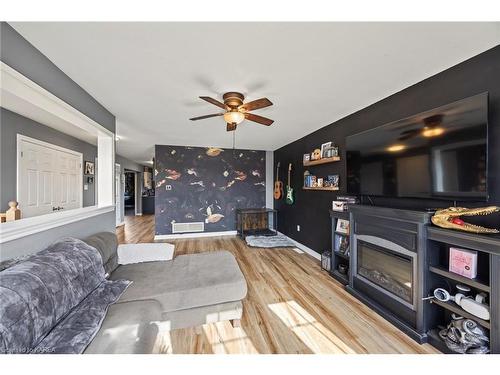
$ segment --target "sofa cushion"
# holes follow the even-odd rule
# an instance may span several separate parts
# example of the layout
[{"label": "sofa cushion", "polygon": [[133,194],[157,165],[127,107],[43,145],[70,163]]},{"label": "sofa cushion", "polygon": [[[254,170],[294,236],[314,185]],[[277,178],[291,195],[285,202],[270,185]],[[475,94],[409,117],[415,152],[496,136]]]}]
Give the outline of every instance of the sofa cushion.
[{"label": "sofa cushion", "polygon": [[120,299],[119,302],[155,299],[161,304],[162,312],[167,312],[242,300],[247,294],[247,285],[243,275],[233,255],[226,251],[219,251],[187,255],[182,255],[175,258],[171,261],[151,262],[119,266],[110,277],[114,280],[119,279],[133,280],[133,284],[127,289]]},{"label": "sofa cushion", "polygon": [[30,352],[53,328],[62,319],[104,281],[104,272],[98,251],[79,240],[68,238],[54,243],[46,249],[31,256],[26,260],[0,272],[0,352],[20,353]]},{"label": "sofa cushion", "polygon": [[111,305],[100,329],[95,337],[85,351],[85,354],[143,354],[154,353],[158,351],[157,345],[157,338],[161,330],[161,307],[157,301],[147,301],[142,301],[119,303]]},{"label": "sofa cushion", "polygon": [[100,254],[102,258],[102,262],[104,266],[105,272],[109,274],[113,272],[118,266],[118,260],[117,251],[118,243],[117,238],[115,233],[107,232],[102,232],[91,236],[83,240],[85,242],[89,245],[97,249]]}]

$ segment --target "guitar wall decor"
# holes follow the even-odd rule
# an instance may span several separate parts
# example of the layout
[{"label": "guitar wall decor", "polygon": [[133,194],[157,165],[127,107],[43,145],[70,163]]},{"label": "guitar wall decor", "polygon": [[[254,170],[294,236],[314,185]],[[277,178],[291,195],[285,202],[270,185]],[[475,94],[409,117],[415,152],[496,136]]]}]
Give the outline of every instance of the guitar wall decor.
[{"label": "guitar wall decor", "polygon": [[283,196],[283,184],[279,179],[279,174],[280,162],[277,163],[276,174],[276,180],[274,184],[274,199],[278,200],[282,198]]},{"label": "guitar wall decor", "polygon": [[294,203],[293,190],[293,189],[291,186],[290,174],[291,174],[292,165],[293,164],[289,163],[288,172],[288,182],[286,190],[287,190],[286,195],[286,203],[290,205]]}]

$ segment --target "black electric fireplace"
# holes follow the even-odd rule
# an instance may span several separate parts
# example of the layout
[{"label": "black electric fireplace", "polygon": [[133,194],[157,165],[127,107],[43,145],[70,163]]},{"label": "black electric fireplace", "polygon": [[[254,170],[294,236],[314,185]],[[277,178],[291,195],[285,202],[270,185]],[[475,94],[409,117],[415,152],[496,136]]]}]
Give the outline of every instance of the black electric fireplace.
[{"label": "black electric fireplace", "polygon": [[[416,262],[417,254],[391,244],[389,248],[380,246],[357,238],[357,258],[355,274],[358,278],[369,284],[389,297],[415,311],[416,293],[415,283],[417,278],[417,264]],[[379,242],[377,237],[374,242]]]},{"label": "black electric fireplace", "polygon": [[424,326],[423,311],[424,283],[423,271],[425,232],[425,226],[430,220],[430,213],[371,206],[358,205],[350,206],[351,234],[351,269],[350,282],[346,289],[399,328],[419,342],[426,342],[426,331]]}]

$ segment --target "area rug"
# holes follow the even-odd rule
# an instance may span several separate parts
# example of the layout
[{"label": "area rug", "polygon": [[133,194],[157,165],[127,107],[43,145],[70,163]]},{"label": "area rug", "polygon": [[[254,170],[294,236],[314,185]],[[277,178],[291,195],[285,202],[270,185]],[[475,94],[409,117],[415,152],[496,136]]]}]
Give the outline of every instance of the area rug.
[{"label": "area rug", "polygon": [[249,247],[267,248],[288,247],[294,247],[296,246],[286,235],[278,234],[274,236],[247,236],[245,239]]}]

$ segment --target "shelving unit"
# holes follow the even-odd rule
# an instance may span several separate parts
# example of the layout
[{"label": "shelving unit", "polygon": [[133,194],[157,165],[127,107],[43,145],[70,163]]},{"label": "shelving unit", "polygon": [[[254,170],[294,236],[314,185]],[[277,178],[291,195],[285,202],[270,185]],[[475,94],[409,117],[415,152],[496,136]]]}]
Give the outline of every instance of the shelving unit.
[{"label": "shelving unit", "polygon": [[304,185],[303,190],[308,190],[325,191],[337,191],[340,189],[337,187],[305,187]]},{"label": "shelving unit", "polygon": [[487,283],[480,281],[476,279],[470,279],[454,273],[447,271],[444,267],[440,266],[430,266],[429,271],[435,274],[440,275],[458,282],[461,284],[464,284],[476,289],[490,293],[491,289]]},{"label": "shelving unit", "polygon": [[[429,295],[432,295],[434,288],[441,287],[446,289],[452,294],[456,294],[456,284],[468,285],[471,289],[471,296],[482,292],[487,294],[487,303],[489,303],[491,317],[489,321],[481,319],[463,310],[459,305],[452,301],[444,302],[432,298],[425,306],[426,325],[429,342],[444,353],[451,353],[438,333],[440,328],[447,326],[451,319],[451,314],[456,314],[465,318],[474,320],[479,325],[484,328],[489,335],[491,353],[500,353],[500,236],[482,235],[450,230],[434,227],[427,227],[427,250],[426,259],[427,269],[425,285]],[[456,247],[471,250],[478,252],[477,277],[473,280],[449,271],[449,247]]]},{"label": "shelving unit", "polygon": [[350,266],[350,257],[346,255],[335,250],[335,236],[344,236],[350,239],[348,234],[342,233],[336,231],[337,221],[340,219],[347,220],[351,219],[348,211],[336,211],[330,210],[331,226],[331,252],[332,256],[331,261],[331,269],[330,273],[333,278],[345,285],[349,284],[350,269],[349,268],[347,274],[343,274],[337,270],[340,263],[348,266]]},{"label": "shelving unit", "polygon": [[316,160],[308,161],[304,161],[303,164],[305,167],[323,164],[336,162],[340,161],[340,157],[338,156],[334,156],[336,157],[324,158]]}]

